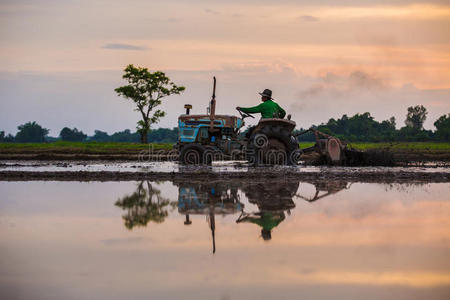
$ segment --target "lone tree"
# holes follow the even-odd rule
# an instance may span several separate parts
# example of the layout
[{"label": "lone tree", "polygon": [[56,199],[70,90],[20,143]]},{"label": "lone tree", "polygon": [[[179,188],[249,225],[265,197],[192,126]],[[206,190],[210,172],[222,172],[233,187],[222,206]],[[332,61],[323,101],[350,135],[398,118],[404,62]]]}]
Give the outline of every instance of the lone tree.
[{"label": "lone tree", "polygon": [[412,107],[408,107],[408,111],[405,122],[405,125],[418,131],[419,131],[423,129],[423,124],[426,119],[426,117],[428,113],[426,109],[423,105],[419,105]]},{"label": "lone tree", "polygon": [[137,130],[140,134],[142,143],[147,143],[147,133],[149,132],[151,125],[158,122],[160,118],[164,116],[165,112],[158,109],[150,116],[150,112],[160,104],[162,98],[173,94],[179,94],[186,89],[185,87],[175,85],[162,71],[149,72],[147,68],[136,67],[130,63],[124,70],[125,73],[122,77],[127,80],[128,84],[115,89],[119,96],[122,96],[133,101],[136,105],[136,111],[140,111],[142,119],[137,122]]}]

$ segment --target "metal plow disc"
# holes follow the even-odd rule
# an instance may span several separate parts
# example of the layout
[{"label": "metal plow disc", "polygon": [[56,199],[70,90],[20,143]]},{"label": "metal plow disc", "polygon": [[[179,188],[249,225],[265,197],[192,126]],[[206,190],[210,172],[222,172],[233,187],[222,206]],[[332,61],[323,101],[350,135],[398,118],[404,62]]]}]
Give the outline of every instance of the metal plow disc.
[{"label": "metal plow disc", "polygon": [[341,153],[341,144],[334,138],[330,138],[327,143],[327,154],[331,162],[336,163],[342,162],[340,161],[342,160]]}]

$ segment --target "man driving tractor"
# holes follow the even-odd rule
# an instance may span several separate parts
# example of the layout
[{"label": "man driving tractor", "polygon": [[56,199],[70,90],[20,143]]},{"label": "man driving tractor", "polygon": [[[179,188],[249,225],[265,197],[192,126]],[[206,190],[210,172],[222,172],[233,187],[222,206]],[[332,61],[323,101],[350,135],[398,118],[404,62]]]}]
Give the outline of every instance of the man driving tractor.
[{"label": "man driving tractor", "polygon": [[261,119],[272,118],[280,118],[280,119],[284,118],[286,114],[285,110],[280,107],[277,103],[273,101],[272,95],[272,91],[269,89],[265,89],[262,93],[258,93],[261,95],[261,99],[262,103],[256,106],[247,108],[241,107],[236,107],[236,109],[241,111],[245,113],[261,113]]}]

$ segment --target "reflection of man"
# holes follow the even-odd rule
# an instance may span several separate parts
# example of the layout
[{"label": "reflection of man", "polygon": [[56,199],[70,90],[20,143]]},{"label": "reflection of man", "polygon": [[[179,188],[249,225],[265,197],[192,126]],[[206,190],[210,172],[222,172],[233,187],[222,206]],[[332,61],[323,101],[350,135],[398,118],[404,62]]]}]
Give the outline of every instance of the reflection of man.
[{"label": "reflection of man", "polygon": [[236,222],[238,223],[243,222],[247,222],[251,223],[256,224],[262,228],[261,231],[262,238],[267,241],[271,239],[271,233],[272,229],[278,226],[285,218],[284,212],[259,212],[252,215],[247,215],[242,218],[239,218]]}]

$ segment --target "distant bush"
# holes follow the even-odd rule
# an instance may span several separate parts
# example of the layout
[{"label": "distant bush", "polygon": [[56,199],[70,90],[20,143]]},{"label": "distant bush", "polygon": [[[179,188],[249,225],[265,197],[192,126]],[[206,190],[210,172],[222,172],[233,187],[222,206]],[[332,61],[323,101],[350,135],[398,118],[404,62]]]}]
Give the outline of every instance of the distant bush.
[{"label": "distant bush", "polygon": [[34,143],[45,142],[46,140],[45,138],[49,132],[49,130],[45,128],[42,127],[34,121],[33,122],[29,122],[22,125],[18,126],[18,130],[19,130],[14,139],[15,142],[27,143],[31,142]]},{"label": "distant bush", "polygon": [[86,140],[87,137],[88,136],[81,131],[77,131],[79,130],[77,128],[71,129],[67,127],[65,127],[61,130],[60,135],[59,135],[62,141],[68,141],[81,142]]},{"label": "distant bush", "polygon": [[99,130],[95,130],[94,135],[91,137],[89,137],[89,141],[106,142],[110,141],[110,137],[107,132],[104,132]]},{"label": "distant bush", "polygon": [[13,136],[10,134],[9,134],[6,136],[4,131],[0,131],[0,143],[5,142],[14,142],[14,136]]},{"label": "distant bush", "polygon": [[442,141],[450,141],[450,114],[446,115],[444,115],[440,117],[437,121],[434,122],[434,125],[437,129],[435,133],[436,139]]},{"label": "distant bush", "polygon": [[[107,132],[96,130],[93,136],[89,138],[89,141],[106,142],[140,142],[141,138],[138,132],[133,133],[128,129],[113,134],[109,136]],[[175,143],[178,138],[178,128],[169,129],[167,128],[158,128],[150,131],[147,135],[147,140],[152,143]]]}]

